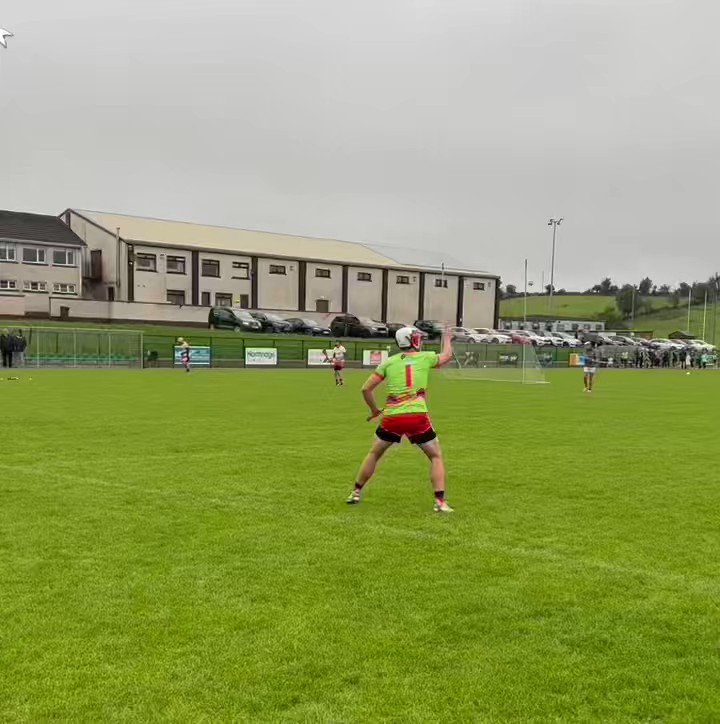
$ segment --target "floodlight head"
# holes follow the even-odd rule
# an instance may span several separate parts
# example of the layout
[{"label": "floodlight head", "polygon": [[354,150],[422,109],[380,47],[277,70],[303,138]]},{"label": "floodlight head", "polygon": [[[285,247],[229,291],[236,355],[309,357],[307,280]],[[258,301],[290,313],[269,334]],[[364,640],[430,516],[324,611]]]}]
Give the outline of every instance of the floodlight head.
[{"label": "floodlight head", "polygon": [[562,223],[563,219],[563,217],[562,217],[556,221],[558,225]]}]

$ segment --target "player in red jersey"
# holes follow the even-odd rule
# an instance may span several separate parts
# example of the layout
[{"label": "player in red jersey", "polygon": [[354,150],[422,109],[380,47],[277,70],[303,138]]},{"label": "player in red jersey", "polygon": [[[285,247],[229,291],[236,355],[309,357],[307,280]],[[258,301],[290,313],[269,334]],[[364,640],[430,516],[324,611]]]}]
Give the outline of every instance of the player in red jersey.
[{"label": "player in red jersey", "polygon": [[[426,399],[429,371],[445,364],[452,358],[451,337],[448,330],[444,333],[441,354],[421,351],[422,339],[420,331],[412,327],[403,327],[396,334],[396,341],[401,352],[390,357],[377,368],[364,385],[362,393],[370,412],[369,421],[383,415],[372,448],[361,465],[353,491],[347,501],[350,505],[360,503],[360,492],[373,475],[380,459],[392,445],[401,442],[403,436],[422,450],[430,462],[430,478],[435,498],[434,511],[448,513],[453,511],[445,499],[445,468],[439,443],[428,414]],[[385,407],[381,410],[377,408],[373,392],[382,382],[386,382],[388,391]]]}]

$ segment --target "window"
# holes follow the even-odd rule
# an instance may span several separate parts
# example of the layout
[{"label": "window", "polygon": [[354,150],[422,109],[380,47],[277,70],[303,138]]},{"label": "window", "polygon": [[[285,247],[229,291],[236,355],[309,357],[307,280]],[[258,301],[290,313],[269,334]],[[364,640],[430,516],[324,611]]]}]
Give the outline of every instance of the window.
[{"label": "window", "polygon": [[23,263],[46,264],[46,253],[44,249],[25,247],[23,250]]},{"label": "window", "polygon": [[138,271],[145,271],[154,272],[157,270],[156,261],[156,254],[138,253],[135,256],[135,266]]},{"label": "window", "polygon": [[17,290],[17,281],[13,279],[14,280],[8,279],[0,279],[0,291]]},{"label": "window", "polygon": [[249,279],[250,276],[249,271],[249,264],[245,262],[232,262],[232,266],[233,270],[235,270],[234,274],[233,279]]},{"label": "window", "polygon": [[278,265],[271,264],[269,267],[269,274],[286,275],[286,267],[283,265]]},{"label": "window", "polygon": [[185,304],[185,291],[167,290],[166,297],[168,302],[175,305],[181,306]]},{"label": "window", "polygon": [[239,297],[239,304],[240,308],[244,309],[248,309],[249,307],[249,295],[247,294],[240,294]]},{"label": "window", "polygon": [[357,280],[360,281],[367,282],[371,282],[372,280],[372,274],[367,272],[358,272],[357,275]]},{"label": "window", "polygon": [[201,297],[201,305],[204,306],[211,306],[211,296],[210,292],[202,292]]},{"label": "window", "polygon": [[215,302],[216,306],[221,306],[232,307],[232,294],[216,293],[215,298]]},{"label": "window", "polygon": [[484,291],[485,289],[485,283],[481,282],[474,282],[473,285],[473,290],[478,291]]},{"label": "window", "polygon": [[169,256],[168,254],[166,261],[166,269],[168,273],[179,274],[186,274],[186,261],[185,257],[177,256]]},{"label": "window", "polygon": [[441,278],[436,278],[435,281],[435,287],[446,288],[448,287],[448,283],[447,279]]},{"label": "window", "polygon": [[13,262],[16,261],[16,252],[15,245],[4,242],[0,242],[0,261],[9,261]]},{"label": "window", "polygon": [[75,252],[70,250],[56,249],[52,251],[53,257],[53,265],[66,266],[75,266]]},{"label": "window", "polygon": [[329,300],[325,299],[317,299],[316,302],[316,312],[325,313],[329,313]]},{"label": "window", "polygon": [[402,284],[407,285],[411,282],[409,276],[399,275],[396,278],[396,283],[398,284]]},{"label": "window", "polygon": [[110,303],[115,301],[115,288],[116,287],[111,286],[107,287],[107,299]]},{"label": "window", "polygon": [[58,294],[77,294],[77,288],[75,284],[71,283],[53,283],[53,293]]},{"label": "window", "polygon": [[218,260],[208,259],[202,259],[201,266],[201,272],[202,276],[207,277],[211,277],[220,278],[220,265]]},{"label": "window", "polygon": [[321,278],[331,278],[331,271],[330,269],[322,268],[316,268],[315,271],[315,276]]},{"label": "window", "polygon": [[24,281],[23,286],[24,291],[37,292],[47,292],[47,283],[42,281]]}]

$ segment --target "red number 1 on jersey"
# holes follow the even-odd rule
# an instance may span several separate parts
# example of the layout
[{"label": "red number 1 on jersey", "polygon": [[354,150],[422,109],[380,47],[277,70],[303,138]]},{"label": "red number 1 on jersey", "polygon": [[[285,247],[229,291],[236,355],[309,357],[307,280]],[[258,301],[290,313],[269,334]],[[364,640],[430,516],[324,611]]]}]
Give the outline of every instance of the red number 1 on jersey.
[{"label": "red number 1 on jersey", "polygon": [[406,386],[409,390],[413,387],[413,370],[412,365],[408,363],[405,367],[405,377]]}]

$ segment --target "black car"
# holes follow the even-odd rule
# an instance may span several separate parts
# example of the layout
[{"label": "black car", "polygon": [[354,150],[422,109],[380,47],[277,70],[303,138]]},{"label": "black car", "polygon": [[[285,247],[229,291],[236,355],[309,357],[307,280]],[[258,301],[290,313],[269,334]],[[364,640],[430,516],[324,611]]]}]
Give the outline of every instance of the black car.
[{"label": "black car", "polygon": [[290,325],[290,331],[299,334],[305,334],[315,336],[331,336],[331,329],[310,319],[293,318],[289,318],[286,320]]},{"label": "black car", "polygon": [[211,329],[232,329],[237,332],[246,331],[258,332],[262,331],[262,326],[260,322],[253,318],[247,310],[241,309],[236,309],[229,307],[222,306],[211,308],[208,319],[208,324]]},{"label": "black car", "polygon": [[377,322],[367,318],[361,318],[348,314],[336,316],[331,323],[330,327],[333,335],[339,337],[386,337],[388,333],[387,327],[381,322]]},{"label": "black car", "polygon": [[291,331],[291,327],[290,323],[283,319],[278,315],[270,313],[258,312],[250,312],[251,316],[261,323],[263,331],[273,332],[274,333],[286,333]]},{"label": "black car", "polygon": [[395,335],[398,330],[409,325],[405,324],[406,323],[401,323],[389,322],[387,325],[387,329],[388,337],[394,338]]},{"label": "black car", "polygon": [[429,338],[438,338],[442,336],[443,332],[443,327],[437,320],[415,320],[414,326],[427,334]]}]

